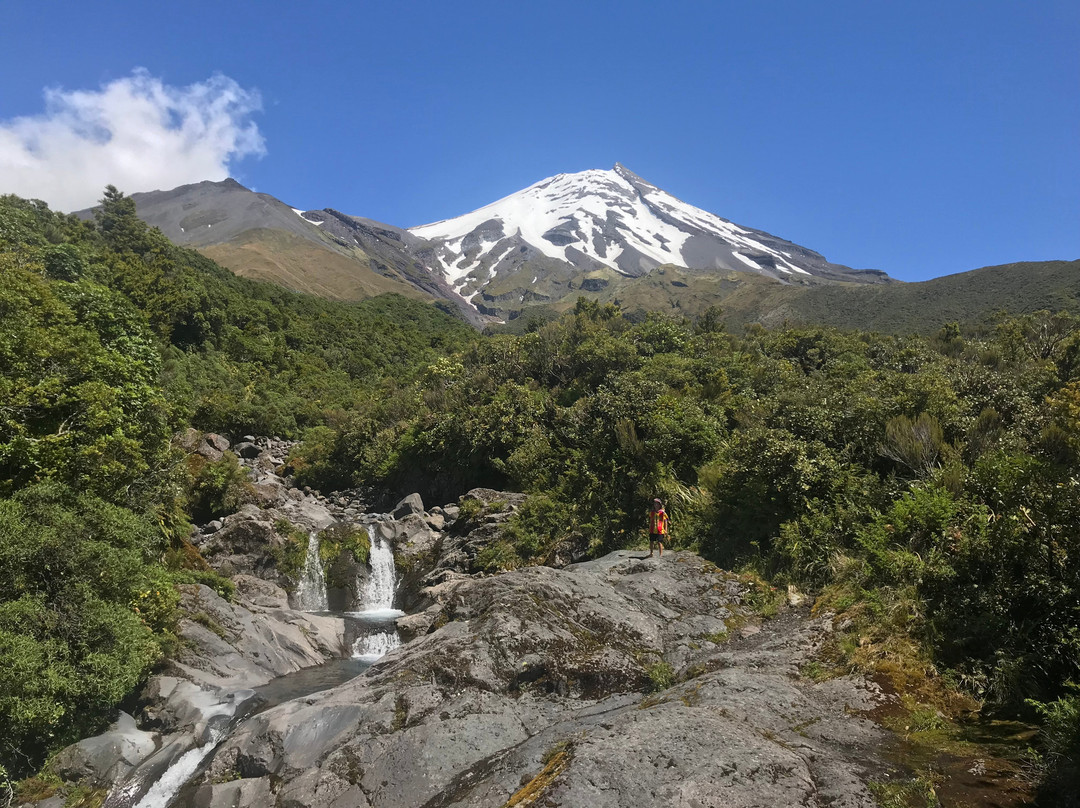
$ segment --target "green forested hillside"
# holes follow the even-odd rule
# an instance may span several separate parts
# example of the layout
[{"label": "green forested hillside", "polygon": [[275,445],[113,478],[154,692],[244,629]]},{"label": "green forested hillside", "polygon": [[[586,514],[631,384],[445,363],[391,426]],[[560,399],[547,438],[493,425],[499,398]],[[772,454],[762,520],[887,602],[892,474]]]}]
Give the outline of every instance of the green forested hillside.
[{"label": "green forested hillside", "polygon": [[649,499],[664,496],[674,520],[674,540],[724,564],[814,592],[819,607],[848,617],[828,650],[832,671],[872,670],[898,684],[967,694],[1004,713],[1041,720],[1047,735],[1039,763],[1053,789],[1075,788],[1080,744],[1080,700],[1070,686],[1080,675],[1080,320],[1065,312],[995,318],[972,330],[938,322],[930,336],[881,335],[819,326],[727,333],[720,310],[706,306],[692,320],[657,315],[626,317],[618,306],[582,300],[560,320],[532,323],[528,334],[482,337],[435,307],[391,295],[356,304],[334,303],[246,281],[140,224],[128,199],[110,189],[96,221],[85,223],[16,197],[0,197],[0,764],[13,775],[32,772],[49,752],[94,729],[171,647],[177,581],[202,580],[227,591],[183,540],[192,508],[204,517],[223,512],[236,465],[191,466],[172,445],[172,435],[189,425],[217,431],[305,436],[292,461],[300,481],[326,490],[365,483],[444,502],[478,484],[527,492],[503,539],[482,551],[475,568],[490,571],[637,544]]},{"label": "green forested hillside", "polygon": [[749,567],[775,581],[814,589],[821,608],[848,613],[851,627],[836,640],[834,661],[840,670],[861,667],[892,676],[901,690],[926,676],[1016,715],[1053,715],[1056,761],[1078,751],[1077,700],[1067,684],[1080,678],[1080,320],[1070,315],[1042,313],[999,321],[986,336],[970,336],[951,324],[929,339],[821,329],[752,330],[743,338],[723,332],[717,311],[692,324],[655,315],[634,324],[613,307],[581,301],[569,316],[521,336],[497,335],[430,367],[414,388],[360,407],[333,433],[323,432],[305,445],[307,480],[329,486],[360,482],[420,489],[438,501],[474,485],[509,487],[532,495],[512,521],[507,540],[480,554],[478,569],[497,569],[544,561],[569,548],[595,553],[640,541],[647,504],[655,494],[669,502],[677,543],[697,549],[725,567]]},{"label": "green forested hillside", "polygon": [[168,648],[172,640],[177,581],[200,579],[221,587],[185,541],[189,509],[214,512],[236,472],[235,461],[192,466],[172,444],[171,435],[188,426],[240,435],[249,432],[298,436],[303,429],[329,422],[384,383],[405,384],[421,366],[467,347],[477,336],[467,325],[432,306],[392,295],[355,304],[334,303],[236,277],[194,252],[176,247],[137,220],[131,200],[110,189],[95,223],[55,213],[41,203],[0,196],[0,769],[23,775],[41,763],[43,755],[95,729]]}]

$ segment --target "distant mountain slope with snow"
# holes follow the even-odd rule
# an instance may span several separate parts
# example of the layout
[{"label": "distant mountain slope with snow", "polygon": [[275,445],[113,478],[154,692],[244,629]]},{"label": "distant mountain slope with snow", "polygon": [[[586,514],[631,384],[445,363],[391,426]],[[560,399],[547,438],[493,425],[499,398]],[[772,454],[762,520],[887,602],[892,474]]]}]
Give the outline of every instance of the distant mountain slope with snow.
[{"label": "distant mountain slope with snow", "polygon": [[[554,176],[463,216],[408,229],[411,234],[431,244],[419,253],[429,270],[441,273],[453,287],[476,303],[513,303],[513,294],[507,295],[507,279],[515,277],[519,305],[582,287],[573,280],[598,271],[635,279],[666,263],[691,269],[752,272],[786,282],[837,281],[880,283],[890,280],[883,272],[855,270],[828,262],[822,255],[764,232],[741,226],[676,199],[617,163],[612,170],[592,170]],[[549,276],[554,268],[554,289]]]}]

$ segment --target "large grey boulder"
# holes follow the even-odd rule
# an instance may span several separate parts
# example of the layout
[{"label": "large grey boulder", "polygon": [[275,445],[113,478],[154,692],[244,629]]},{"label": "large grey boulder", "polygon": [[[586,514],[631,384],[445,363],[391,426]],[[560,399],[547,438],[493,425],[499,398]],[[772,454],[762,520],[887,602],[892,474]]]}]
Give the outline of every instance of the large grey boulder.
[{"label": "large grey boulder", "polygon": [[103,734],[85,739],[64,749],[56,755],[50,763],[51,771],[66,781],[82,782],[95,787],[105,787],[128,775],[136,766],[151,755],[157,748],[158,737],[157,733],[140,730],[133,717],[122,711],[116,722]]},{"label": "large grey boulder", "polygon": [[263,450],[253,442],[245,440],[233,447],[233,451],[238,457],[249,460],[257,458]]},{"label": "large grey boulder", "polygon": [[274,554],[285,545],[285,538],[277,532],[272,513],[249,503],[224,520],[222,527],[203,540],[200,549],[201,554],[216,571],[227,577],[238,575],[251,575],[283,585],[287,582],[278,570]]},{"label": "large grey boulder", "polygon": [[183,641],[178,656],[166,663],[166,670],[204,688],[219,690],[256,687],[280,676],[345,655],[344,624],[341,618],[277,608],[249,608],[227,602],[211,589],[201,585],[186,585],[181,587],[183,609],[186,616],[179,622],[179,632]]},{"label": "large grey boulder", "polygon": [[204,436],[204,441],[218,451],[224,452],[230,449],[230,441],[222,435],[214,433],[209,433]]},{"label": "large grey boulder", "polygon": [[396,504],[392,512],[392,516],[396,519],[400,519],[410,514],[424,514],[424,508],[423,501],[418,493],[411,493]]}]

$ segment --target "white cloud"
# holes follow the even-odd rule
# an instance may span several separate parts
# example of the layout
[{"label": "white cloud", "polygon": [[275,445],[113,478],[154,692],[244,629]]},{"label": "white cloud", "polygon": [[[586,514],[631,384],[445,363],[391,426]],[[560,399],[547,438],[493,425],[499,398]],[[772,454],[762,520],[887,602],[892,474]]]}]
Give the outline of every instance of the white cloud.
[{"label": "white cloud", "polygon": [[55,209],[70,211],[94,205],[108,183],[127,193],[163,189],[204,180],[220,180],[229,176],[229,162],[247,155],[265,155],[265,142],[251,116],[262,107],[258,92],[242,89],[234,80],[222,75],[182,88],[169,86],[140,68],[129,77],[110,82],[97,91],[45,90],[46,114],[17,118],[0,123],[0,192],[42,199]]}]

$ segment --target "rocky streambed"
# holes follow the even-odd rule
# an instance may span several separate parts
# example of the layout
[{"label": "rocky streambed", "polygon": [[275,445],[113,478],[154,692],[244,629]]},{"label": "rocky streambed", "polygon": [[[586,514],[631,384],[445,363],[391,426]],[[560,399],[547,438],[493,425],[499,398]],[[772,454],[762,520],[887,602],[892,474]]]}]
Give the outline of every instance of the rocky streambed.
[{"label": "rocky streambed", "polygon": [[[594,806],[873,806],[867,783],[886,771],[880,755],[889,734],[863,716],[891,697],[858,676],[813,683],[798,674],[831,631],[831,622],[791,608],[778,619],[762,622],[748,609],[746,589],[737,578],[689,552],[649,559],[624,551],[575,565],[573,547],[561,548],[554,567],[533,567],[491,576],[476,572],[476,559],[520,503],[521,495],[477,489],[466,495],[468,519],[460,517],[457,503],[427,510],[414,494],[385,514],[369,513],[359,493],[324,496],[290,487],[274,463],[287,447],[249,441],[240,448],[261,492],[259,501],[192,536],[203,555],[237,587],[231,604],[205,586],[185,586],[181,652],[149,682],[111,732],[69,747],[51,763],[63,779],[103,790],[107,808],[190,806],[202,808],[360,808],[539,805]],[[297,607],[298,573],[281,569],[284,525],[311,537],[342,522],[364,529],[383,561],[346,565],[346,582],[332,598],[341,613],[311,613]],[[349,617],[379,590],[379,608]],[[390,550],[394,573],[387,584],[385,559]],[[39,803],[60,808],[62,797]],[[345,562],[329,557],[326,570]]]}]

